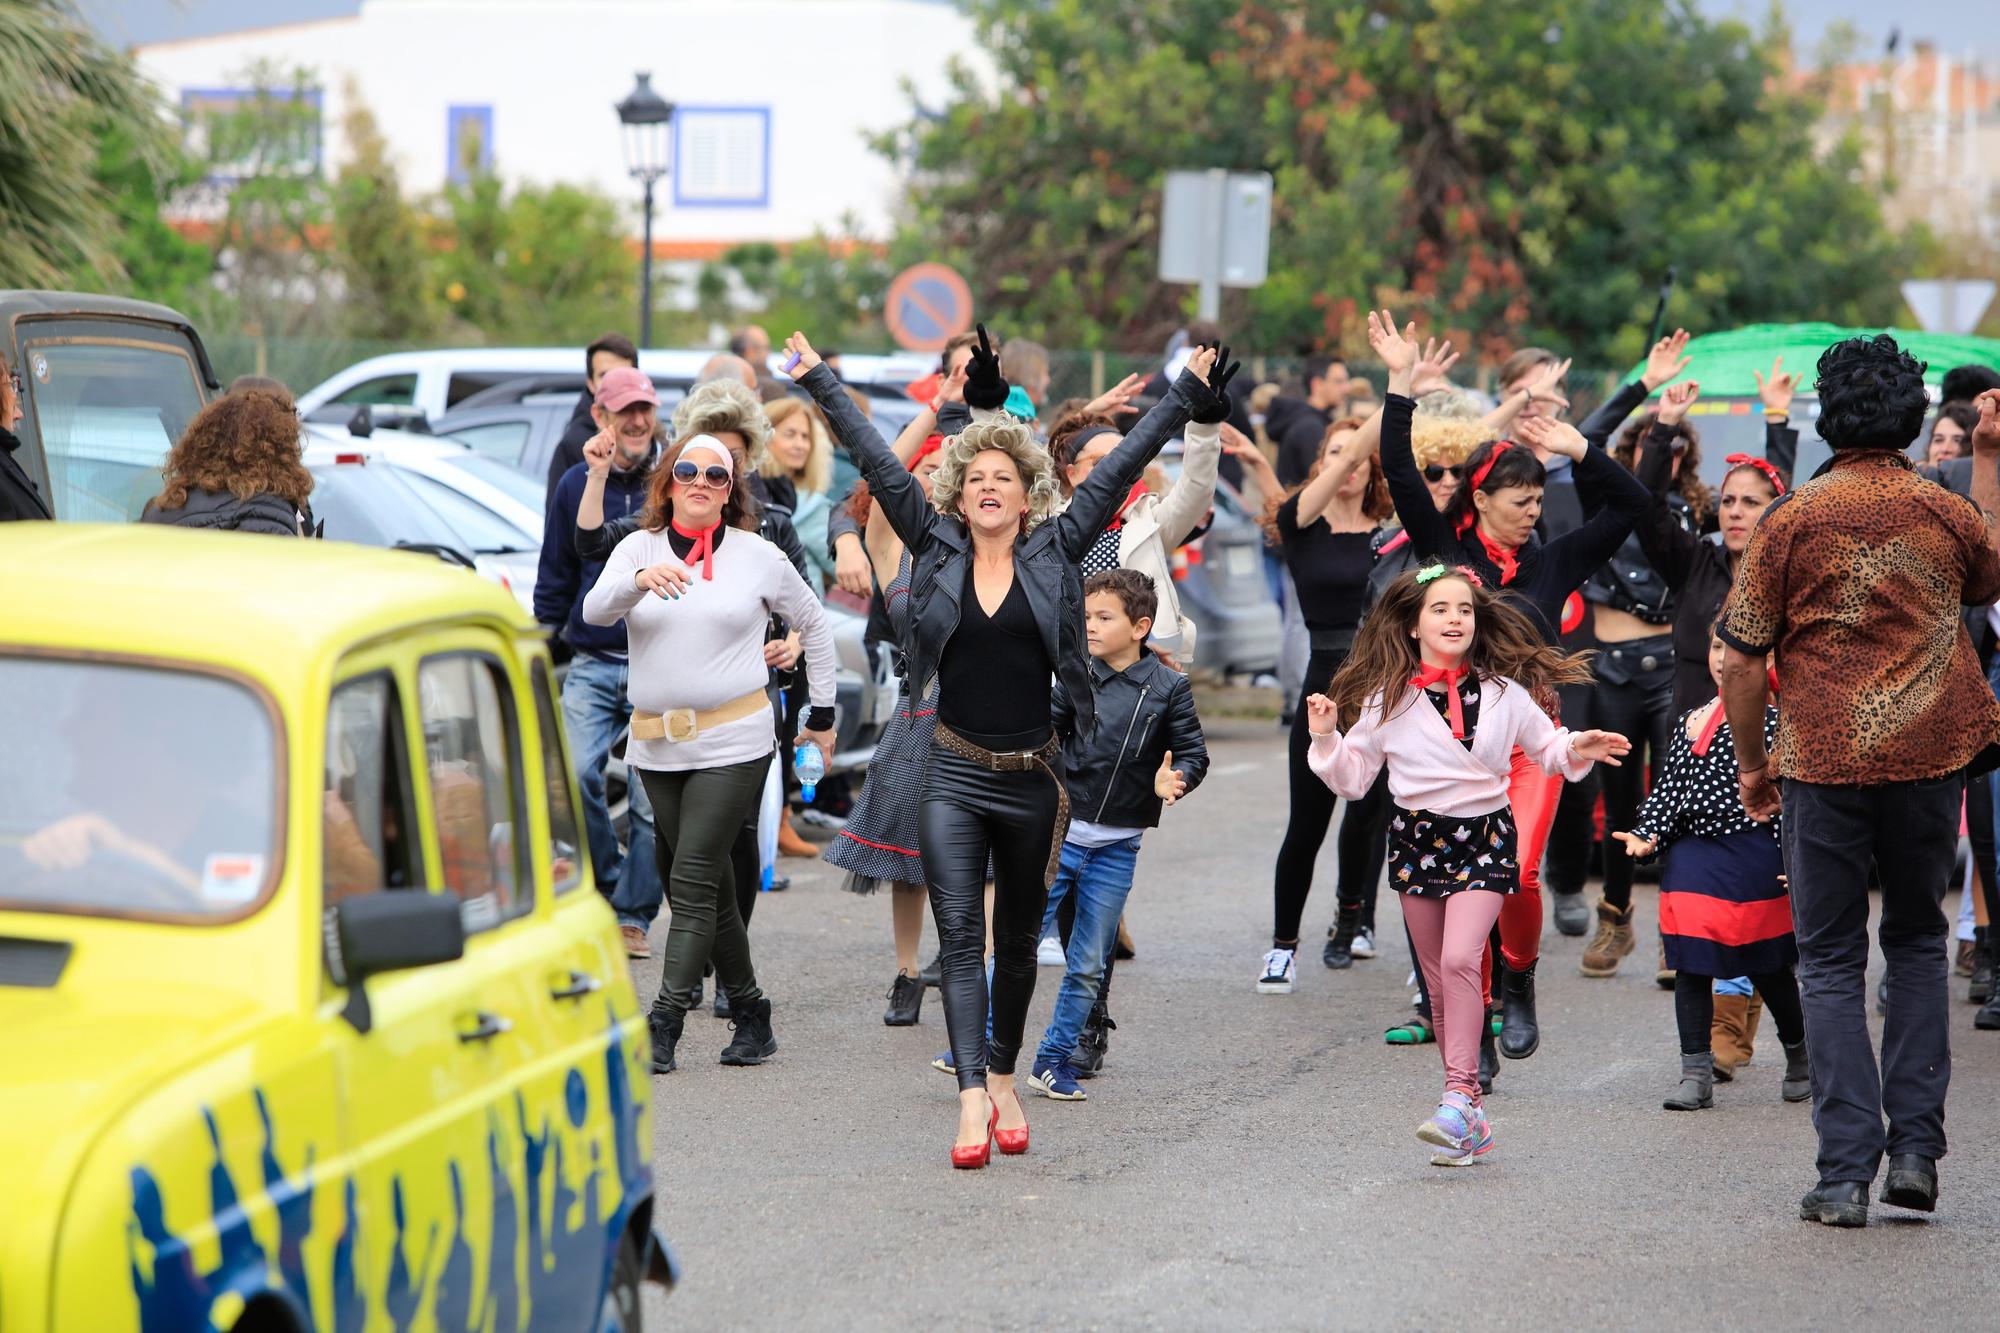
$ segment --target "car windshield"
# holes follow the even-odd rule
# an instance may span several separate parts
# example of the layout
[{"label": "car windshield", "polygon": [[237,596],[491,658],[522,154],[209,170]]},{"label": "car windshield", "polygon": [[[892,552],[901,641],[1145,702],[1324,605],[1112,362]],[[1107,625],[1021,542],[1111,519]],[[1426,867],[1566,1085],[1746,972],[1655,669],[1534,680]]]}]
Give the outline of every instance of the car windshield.
[{"label": "car windshield", "polygon": [[22,380],[31,401],[44,448],[55,513],[64,520],[123,523],[137,518],[146,502],[160,491],[160,467],[173,444],[202,405],[200,386],[191,358],[176,347],[123,343],[97,343],[78,339],[30,342]]},{"label": "car windshield", "polygon": [[471,546],[452,526],[413,492],[403,478],[408,475],[381,464],[338,463],[310,467],[316,482],[310,501],[316,518],[324,521],[326,538],[382,547],[409,546],[442,546],[471,555]]},{"label": "car windshield", "polygon": [[545,508],[546,487],[543,482],[530,479],[515,469],[488,457],[468,452],[448,459],[446,465],[494,488],[536,512]]},{"label": "car windshield", "polygon": [[272,717],[256,694],[240,683],[190,670],[15,655],[0,660],[0,832],[0,906],[107,915],[226,916],[257,902],[276,873],[277,741]]},{"label": "car windshield", "polygon": [[419,497],[458,533],[465,545],[476,554],[504,554],[537,550],[540,544],[495,512],[437,479],[415,471],[403,470],[402,474]]}]

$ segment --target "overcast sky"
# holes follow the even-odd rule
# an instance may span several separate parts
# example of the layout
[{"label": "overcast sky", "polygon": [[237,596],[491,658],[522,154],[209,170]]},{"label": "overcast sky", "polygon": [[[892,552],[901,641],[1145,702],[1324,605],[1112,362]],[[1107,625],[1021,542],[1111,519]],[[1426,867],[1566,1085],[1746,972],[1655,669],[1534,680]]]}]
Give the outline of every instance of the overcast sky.
[{"label": "overcast sky", "polygon": [[[136,44],[356,13],[360,0],[80,0],[81,9],[110,37],[121,44]],[[1896,0],[1892,5],[1876,0],[1785,0],[1803,55],[1809,57],[1827,23],[1848,19],[1868,40],[1869,49],[1877,51],[1892,25],[1901,24],[1906,41],[1930,37],[1950,54],[1961,54],[1967,47],[1989,55],[2000,54],[2000,34],[1994,25],[1974,22],[1972,17],[1992,4],[1992,0]],[[1769,0],[1694,0],[1698,7],[1712,15],[1745,18],[1756,24],[1769,9]],[[706,0],[721,5],[729,0]]]}]

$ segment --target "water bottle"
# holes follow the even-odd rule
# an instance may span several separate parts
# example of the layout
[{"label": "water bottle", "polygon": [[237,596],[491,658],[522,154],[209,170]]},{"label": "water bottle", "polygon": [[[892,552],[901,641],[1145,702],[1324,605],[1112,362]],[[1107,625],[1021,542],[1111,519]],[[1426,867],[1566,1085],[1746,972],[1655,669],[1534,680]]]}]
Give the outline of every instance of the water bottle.
[{"label": "water bottle", "polygon": [[826,768],[823,754],[819,746],[811,743],[797,745],[794,758],[794,773],[801,785],[801,793],[804,801],[810,803],[814,800],[817,784],[825,774]]}]

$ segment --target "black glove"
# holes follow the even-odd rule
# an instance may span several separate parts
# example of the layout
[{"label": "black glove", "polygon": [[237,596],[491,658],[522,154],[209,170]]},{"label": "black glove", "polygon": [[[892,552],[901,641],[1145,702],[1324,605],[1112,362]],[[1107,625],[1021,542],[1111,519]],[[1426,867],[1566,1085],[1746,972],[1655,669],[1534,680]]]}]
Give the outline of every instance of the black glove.
[{"label": "black glove", "polygon": [[1001,375],[998,355],[993,352],[987,332],[981,323],[977,328],[979,344],[970,350],[963,398],[968,407],[986,410],[997,410],[1003,407],[1008,397],[1009,385]]},{"label": "black glove", "polygon": [[1226,391],[1228,385],[1240,368],[1240,361],[1230,362],[1230,348],[1222,346],[1215,362],[1217,369],[1211,371],[1207,385],[1208,399],[1191,412],[1191,421],[1202,424],[1219,424],[1229,417],[1232,407],[1231,401]]}]

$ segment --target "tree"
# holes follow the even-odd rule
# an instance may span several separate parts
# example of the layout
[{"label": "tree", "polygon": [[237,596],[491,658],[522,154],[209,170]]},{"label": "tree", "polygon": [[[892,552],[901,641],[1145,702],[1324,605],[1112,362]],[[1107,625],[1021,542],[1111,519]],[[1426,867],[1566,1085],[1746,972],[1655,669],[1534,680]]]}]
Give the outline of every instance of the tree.
[{"label": "tree", "polygon": [[[98,187],[112,208],[116,229],[111,256],[123,278],[115,286],[129,296],[185,309],[208,293],[214,270],[215,258],[208,246],[190,238],[168,221],[164,209],[177,192],[192,186],[201,179],[201,166],[170,142],[144,145],[129,126],[108,126],[101,134],[94,173]],[[107,275],[84,266],[67,277],[67,286],[102,285]]]},{"label": "tree", "polygon": [[1553,343],[1590,362],[1634,360],[1647,333],[1657,284],[1669,263],[1680,271],[1673,319],[1694,328],[1807,317],[1862,321],[1892,316],[1902,249],[1885,229],[1872,196],[1852,186],[1853,145],[1818,154],[1810,138],[1816,108],[1780,87],[1773,51],[1738,23],[1712,23],[1668,0],[1547,0],[1535,6],[1439,0],[1137,0],[1112,8],[1082,0],[968,0],[977,29],[998,70],[995,88],[955,66],[950,103],[878,143],[913,173],[897,254],[959,263],[989,319],[1060,343],[1150,348],[1190,310],[1192,293],[1155,281],[1161,179],[1170,168],[1263,169],[1275,178],[1270,278],[1261,289],[1225,293],[1225,322],[1251,330],[1259,348],[1287,351],[1310,345],[1362,350],[1359,312],[1385,300],[1490,357],[1527,342]]},{"label": "tree", "polygon": [[[697,304],[712,324],[731,328],[749,317],[759,320],[778,338],[793,329],[808,329],[827,346],[879,343],[884,339],[881,306],[892,272],[880,247],[858,238],[858,221],[844,217],[839,235],[817,234],[783,248],[766,242],[734,246],[697,276]],[[736,300],[739,291],[748,299]]]},{"label": "tree", "polygon": [[61,286],[80,272],[103,283],[119,276],[118,213],[96,179],[99,137],[121,136],[126,150],[144,157],[161,146],[158,93],[138,76],[130,60],[109,48],[78,13],[72,0],[0,0],[0,159],[0,286]]},{"label": "tree", "polygon": [[349,155],[334,182],[332,194],[333,256],[343,282],[342,306],[349,335],[361,339],[412,341],[428,338],[438,330],[442,315],[434,260],[423,216],[402,195],[399,176],[374,116],[351,88],[343,128]]},{"label": "tree", "polygon": [[480,172],[446,189],[440,204],[438,274],[454,320],[495,341],[581,345],[608,328],[629,327],[638,284],[638,262],[618,205],[599,192],[566,185],[519,187],[510,194],[492,172]]}]

